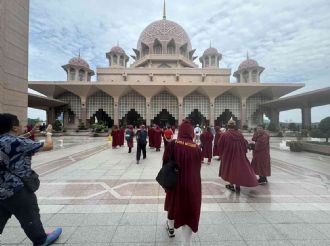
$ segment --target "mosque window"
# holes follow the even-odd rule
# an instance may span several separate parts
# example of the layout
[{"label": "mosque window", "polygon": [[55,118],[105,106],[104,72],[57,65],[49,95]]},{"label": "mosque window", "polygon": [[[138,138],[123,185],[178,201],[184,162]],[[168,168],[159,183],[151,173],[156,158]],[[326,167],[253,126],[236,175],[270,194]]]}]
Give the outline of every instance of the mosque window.
[{"label": "mosque window", "polygon": [[244,81],[242,82],[247,83],[248,83],[248,73],[249,72],[245,71],[243,73],[243,79]]},{"label": "mosque window", "polygon": [[124,57],[122,56],[120,56],[120,65],[123,66],[124,66]]},{"label": "mosque window", "polygon": [[117,55],[114,55],[113,58],[113,62],[112,63],[114,64],[118,64],[118,60],[116,59],[118,59]]},{"label": "mosque window", "polygon": [[184,56],[188,55],[187,54],[187,44],[183,45],[180,49],[180,54]]},{"label": "mosque window", "polygon": [[175,43],[173,39],[172,39],[167,46],[167,53],[170,54],[175,54]]},{"label": "mosque window", "polygon": [[205,67],[209,67],[209,58],[207,56],[205,59]]},{"label": "mosque window", "polygon": [[211,66],[215,66],[216,65],[215,62],[215,56],[212,56],[211,59]]},{"label": "mosque window", "polygon": [[255,69],[252,73],[252,80],[253,82],[257,82],[258,71],[256,70]]},{"label": "mosque window", "polygon": [[82,69],[80,69],[79,72],[79,81],[84,81],[85,73],[86,72]]},{"label": "mosque window", "polygon": [[161,43],[157,40],[155,40],[153,50],[154,48],[154,54],[162,54],[162,47]]},{"label": "mosque window", "polygon": [[71,68],[70,69],[70,80],[75,80],[75,69]]}]

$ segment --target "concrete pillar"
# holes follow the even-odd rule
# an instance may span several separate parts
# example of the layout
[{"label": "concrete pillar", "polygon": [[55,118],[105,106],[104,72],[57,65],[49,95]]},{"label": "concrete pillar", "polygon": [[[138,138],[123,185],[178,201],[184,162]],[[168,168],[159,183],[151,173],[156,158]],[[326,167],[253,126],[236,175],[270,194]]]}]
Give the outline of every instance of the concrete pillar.
[{"label": "concrete pillar", "polygon": [[248,98],[245,97],[241,98],[241,120],[240,118],[241,122],[240,126],[242,129],[243,125],[247,125],[248,127],[247,112],[247,102],[246,104],[247,99]]},{"label": "concrete pillar", "polygon": [[302,111],[302,125],[303,129],[309,129],[311,126],[311,108],[310,106],[306,106],[301,109]]},{"label": "concrete pillar", "polygon": [[85,127],[87,123],[87,121],[86,121],[87,119],[87,106],[86,108],[87,103],[87,99],[85,97],[81,97],[81,122],[84,123]]},{"label": "concrete pillar", "polygon": [[240,81],[238,82],[243,83],[244,81],[243,74],[241,72],[239,75],[240,77]]},{"label": "concrete pillar", "polygon": [[150,126],[151,124],[151,99],[150,97],[146,97],[146,125]]},{"label": "concrete pillar", "polygon": [[84,81],[87,82],[88,80],[88,72],[89,71],[85,70],[85,76]]},{"label": "concrete pillar", "polygon": [[210,109],[209,111],[210,115],[209,117],[210,123],[208,124],[214,126],[215,119],[214,106],[215,102],[215,98],[210,98]]},{"label": "concrete pillar", "polygon": [[184,118],[183,103],[183,97],[178,97],[179,112],[177,113],[179,113],[178,116],[178,124],[180,125],[182,121],[185,117]]},{"label": "concrete pillar", "polygon": [[275,125],[276,128],[279,128],[279,111],[276,109],[271,109],[271,118],[270,116],[271,120],[271,123]]},{"label": "concrete pillar", "polygon": [[79,69],[78,68],[74,68],[75,72],[75,81],[79,81]]},{"label": "concrete pillar", "polygon": [[53,108],[48,108],[47,112],[46,110],[47,120],[47,125],[49,124],[53,124],[55,121],[55,109]]},{"label": "concrete pillar", "polygon": [[115,97],[114,100],[114,125],[119,125],[119,97]]}]

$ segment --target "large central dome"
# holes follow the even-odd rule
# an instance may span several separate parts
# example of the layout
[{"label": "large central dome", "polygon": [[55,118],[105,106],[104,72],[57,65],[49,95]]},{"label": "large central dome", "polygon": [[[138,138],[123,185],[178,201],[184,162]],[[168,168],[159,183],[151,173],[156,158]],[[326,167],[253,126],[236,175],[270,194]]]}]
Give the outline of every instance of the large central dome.
[{"label": "large central dome", "polygon": [[187,50],[191,50],[191,45],[189,37],[185,30],[178,24],[169,20],[164,19],[153,22],[146,27],[141,34],[138,41],[137,48],[139,50],[141,50],[141,42],[148,46],[152,47],[156,39],[157,40],[162,43],[169,43],[172,39],[178,47],[184,46],[183,45],[187,44]]}]

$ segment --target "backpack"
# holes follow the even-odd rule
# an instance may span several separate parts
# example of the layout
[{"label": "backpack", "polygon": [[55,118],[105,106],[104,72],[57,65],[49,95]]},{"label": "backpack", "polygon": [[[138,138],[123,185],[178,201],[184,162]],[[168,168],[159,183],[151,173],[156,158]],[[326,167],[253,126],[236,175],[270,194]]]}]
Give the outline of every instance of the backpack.
[{"label": "backpack", "polygon": [[127,142],[128,140],[128,143],[131,139],[131,130],[127,129],[125,133],[125,138]]},{"label": "backpack", "polygon": [[143,130],[144,131],[139,130],[137,134],[137,142],[140,144],[146,144],[147,142],[147,132]]}]

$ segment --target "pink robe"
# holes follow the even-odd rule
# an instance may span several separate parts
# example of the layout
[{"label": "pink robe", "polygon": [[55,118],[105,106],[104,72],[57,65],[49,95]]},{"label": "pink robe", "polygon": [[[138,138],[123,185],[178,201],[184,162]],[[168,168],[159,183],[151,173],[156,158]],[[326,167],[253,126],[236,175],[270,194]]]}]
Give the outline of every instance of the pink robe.
[{"label": "pink robe", "polygon": [[155,147],[154,142],[154,130],[151,126],[148,130],[149,147],[152,148],[154,148]]},{"label": "pink robe", "polygon": [[112,147],[114,147],[114,148],[118,146],[119,144],[119,130],[117,129],[113,129],[111,133],[112,139]]},{"label": "pink robe", "polygon": [[253,158],[251,164],[256,174],[260,176],[271,176],[270,154],[269,137],[269,135],[265,132],[264,132],[260,135],[259,136],[256,132],[253,136],[252,140],[255,141],[255,148],[253,152]]},{"label": "pink robe", "polygon": [[243,136],[238,130],[230,129],[222,134],[219,140],[219,153],[221,157],[221,162],[219,176],[226,181],[232,184],[239,186],[253,187],[258,185],[257,179],[253,169],[246,155],[248,148],[248,143]]}]

